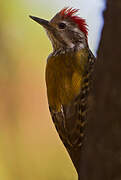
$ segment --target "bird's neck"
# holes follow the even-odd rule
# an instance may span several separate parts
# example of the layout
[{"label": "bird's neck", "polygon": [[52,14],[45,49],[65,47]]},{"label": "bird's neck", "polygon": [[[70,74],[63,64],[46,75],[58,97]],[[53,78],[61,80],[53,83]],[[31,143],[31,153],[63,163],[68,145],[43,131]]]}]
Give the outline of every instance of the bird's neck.
[{"label": "bird's neck", "polygon": [[64,47],[64,45],[60,43],[60,45],[57,41],[56,45],[54,42],[53,49],[53,53],[52,53],[54,56],[60,54],[65,54],[69,52],[74,52],[79,51],[83,49],[88,48],[88,44],[86,43],[78,42],[74,44],[70,45],[72,46],[67,46],[65,45]]},{"label": "bird's neck", "polygon": [[80,37],[77,39],[70,39],[65,37],[64,39],[60,38],[62,39],[58,38],[59,39],[55,38],[56,37],[52,34],[49,34],[51,33],[47,31],[47,34],[49,38],[51,41],[53,48],[53,54],[55,55],[59,53],[60,54],[64,54],[64,53],[72,51],[72,52],[75,51],[81,51],[79,50],[84,49],[88,47],[88,41],[86,37],[84,36],[85,37]]}]

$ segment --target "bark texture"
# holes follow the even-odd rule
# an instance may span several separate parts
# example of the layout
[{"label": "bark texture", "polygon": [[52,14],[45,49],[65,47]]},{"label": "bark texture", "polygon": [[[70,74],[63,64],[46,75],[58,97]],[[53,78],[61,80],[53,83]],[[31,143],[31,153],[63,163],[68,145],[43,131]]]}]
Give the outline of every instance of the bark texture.
[{"label": "bark texture", "polygon": [[121,0],[107,0],[107,7],[104,13],[104,26],[100,43],[98,51],[98,55],[97,62],[94,74],[94,87],[92,91],[93,95],[93,99],[94,101],[92,105],[88,120],[88,125],[86,130],[87,132],[87,137],[81,155],[81,159],[79,179],[82,180],[121,180]]}]

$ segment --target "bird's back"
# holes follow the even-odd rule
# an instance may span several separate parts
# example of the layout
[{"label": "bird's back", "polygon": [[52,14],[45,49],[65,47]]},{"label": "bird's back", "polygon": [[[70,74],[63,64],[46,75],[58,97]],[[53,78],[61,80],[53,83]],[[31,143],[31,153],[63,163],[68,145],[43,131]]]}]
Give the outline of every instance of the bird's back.
[{"label": "bird's back", "polygon": [[57,130],[64,144],[68,149],[75,146],[75,148],[80,147],[82,143],[82,140],[84,135],[83,130],[85,122],[86,110],[86,103],[88,95],[89,85],[89,75],[90,61],[89,63],[90,57],[90,51],[87,49],[83,49],[81,50],[76,52],[72,52],[55,56],[52,56],[52,55],[48,58],[46,70],[46,81],[47,89],[48,101],[50,110],[52,117],[53,120]]},{"label": "bird's back", "polygon": [[50,56],[48,59],[46,70],[46,80],[47,90],[49,105],[54,108],[55,108],[56,111],[59,111],[61,107],[61,105],[67,105],[75,99],[79,93],[80,93],[83,82],[85,67],[83,67],[87,64],[88,56],[88,51],[85,49],[78,52],[73,52],[65,54],[61,54],[57,56]]}]

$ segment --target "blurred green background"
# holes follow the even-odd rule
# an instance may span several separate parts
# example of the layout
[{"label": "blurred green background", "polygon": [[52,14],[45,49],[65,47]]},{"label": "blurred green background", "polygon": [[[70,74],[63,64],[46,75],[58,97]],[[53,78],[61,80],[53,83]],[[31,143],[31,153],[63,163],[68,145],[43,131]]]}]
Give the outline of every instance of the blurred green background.
[{"label": "blurred green background", "polygon": [[[46,94],[45,79],[45,69],[47,56],[53,50],[44,30],[40,26],[29,19],[28,15],[34,15],[49,19],[60,9],[66,6],[70,6],[80,8],[80,12],[81,16],[86,18],[90,27],[89,38],[89,42],[92,50],[95,54],[100,37],[100,32],[103,24],[101,14],[101,12],[104,7],[103,2],[100,0],[96,5],[94,0],[88,0],[86,4],[85,1],[74,0],[70,1],[65,0],[61,1],[52,0],[51,2],[48,0],[40,1],[42,0],[13,0],[9,1],[0,1],[0,180],[63,180],[76,180],[77,176],[74,168],[65,149],[60,140],[57,134],[49,114]],[[88,4],[89,1],[92,2]]]}]

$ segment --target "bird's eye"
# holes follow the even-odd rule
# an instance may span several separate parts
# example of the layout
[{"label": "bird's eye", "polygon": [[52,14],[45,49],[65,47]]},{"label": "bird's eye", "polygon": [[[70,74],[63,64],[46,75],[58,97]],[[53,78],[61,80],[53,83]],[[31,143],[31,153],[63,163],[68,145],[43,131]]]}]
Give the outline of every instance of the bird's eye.
[{"label": "bird's eye", "polygon": [[65,29],[66,28],[66,24],[65,23],[61,23],[59,24],[58,25],[59,29]]}]

